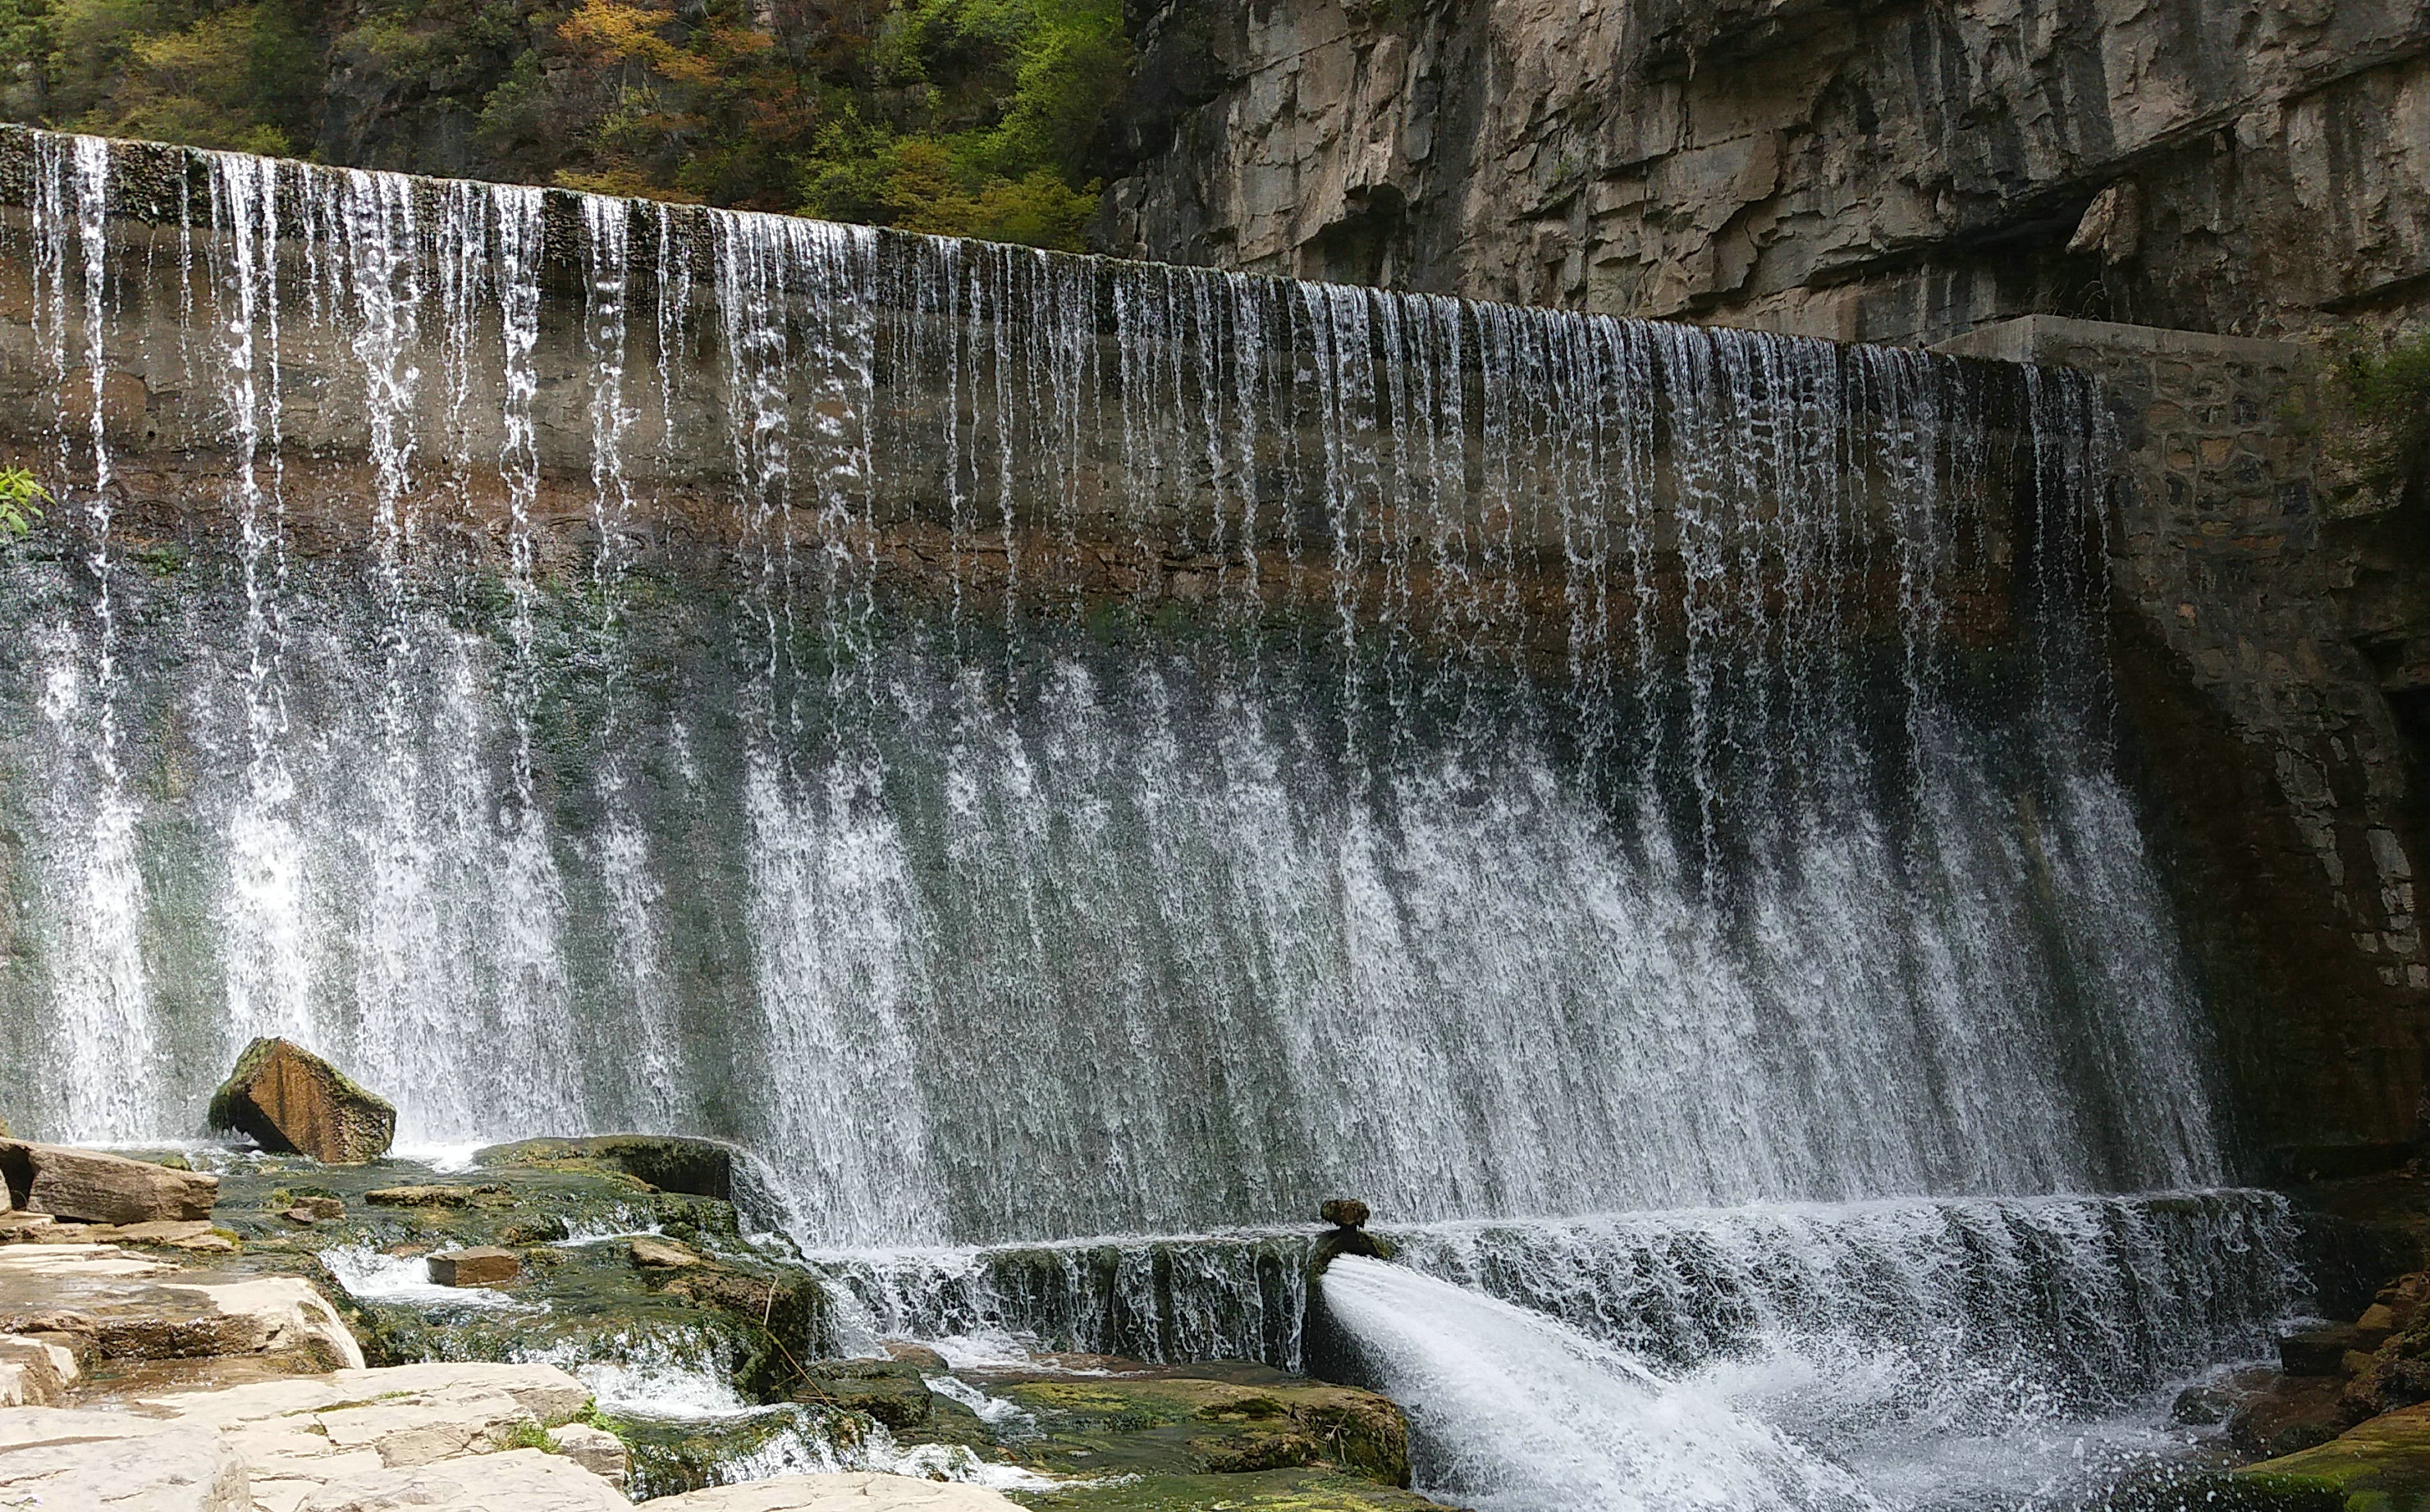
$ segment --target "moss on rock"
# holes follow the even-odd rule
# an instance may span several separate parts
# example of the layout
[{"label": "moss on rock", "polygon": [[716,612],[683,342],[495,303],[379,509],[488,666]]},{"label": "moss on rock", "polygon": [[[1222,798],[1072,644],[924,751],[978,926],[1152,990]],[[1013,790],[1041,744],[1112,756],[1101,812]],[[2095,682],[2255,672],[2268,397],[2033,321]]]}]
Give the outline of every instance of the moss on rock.
[{"label": "moss on rock", "polygon": [[731,1147],[710,1140],[682,1137],[624,1134],[572,1138],[539,1138],[486,1148],[476,1153],[474,1162],[485,1167],[524,1167],[562,1170],[603,1169],[624,1173],[654,1189],[729,1202],[733,1199],[735,1153]]},{"label": "moss on rock", "polygon": [[939,1403],[930,1439],[963,1443],[1048,1473],[1093,1477],[1127,1473],[1153,1477],[1254,1474],[1281,1470],[1326,1470],[1387,1487],[1406,1487],[1409,1478],[1406,1421],[1397,1406],[1375,1393],[1314,1382],[1259,1366],[1219,1363],[1193,1367],[1137,1368],[1118,1375],[1079,1377],[1016,1372],[973,1372],[974,1385],[1028,1415],[1014,1432],[989,1428],[959,1405]]},{"label": "moss on rock", "polygon": [[2247,1495],[2277,1497],[2270,1506],[2342,1508],[2344,1512],[2430,1512],[2430,1404],[2404,1408],[2372,1419],[2326,1443],[2232,1472],[2224,1481]]},{"label": "moss on rock", "polygon": [[1228,1512],[1426,1512],[1440,1505],[1412,1492],[1327,1469],[1284,1469],[1242,1473],[1206,1472],[1143,1476],[1135,1480],[1106,1480],[1046,1490],[1014,1490],[1011,1498],[1046,1512],[1200,1512],[1220,1507]]}]

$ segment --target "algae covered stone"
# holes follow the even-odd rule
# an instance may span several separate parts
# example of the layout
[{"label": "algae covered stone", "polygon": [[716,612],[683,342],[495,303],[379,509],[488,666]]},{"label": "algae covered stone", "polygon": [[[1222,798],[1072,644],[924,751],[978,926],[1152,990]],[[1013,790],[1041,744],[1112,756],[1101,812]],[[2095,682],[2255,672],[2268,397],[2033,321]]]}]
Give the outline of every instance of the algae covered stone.
[{"label": "algae covered stone", "polygon": [[208,1120],[212,1128],[241,1132],[271,1152],[300,1154],[331,1165],[361,1164],[385,1155],[393,1138],[396,1115],[392,1105],[357,1085],[325,1060],[287,1039],[263,1038],[251,1041],[210,1103]]},{"label": "algae covered stone", "polygon": [[2382,1512],[2409,1512],[2430,1506],[2430,1403],[2383,1414],[2325,1443],[2238,1470],[2222,1478],[2223,1504],[2232,1507],[2305,1508],[2371,1507]]}]

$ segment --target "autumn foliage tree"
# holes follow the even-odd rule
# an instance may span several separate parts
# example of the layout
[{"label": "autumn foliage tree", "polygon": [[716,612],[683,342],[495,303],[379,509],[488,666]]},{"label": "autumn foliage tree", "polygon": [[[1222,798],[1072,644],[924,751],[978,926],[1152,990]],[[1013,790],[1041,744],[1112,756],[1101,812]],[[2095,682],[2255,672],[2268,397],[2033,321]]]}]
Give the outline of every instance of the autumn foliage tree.
[{"label": "autumn foliage tree", "polygon": [[1094,166],[1104,123],[1130,68],[1120,0],[0,0],[0,115],[55,125],[384,167],[817,214],[932,231],[1074,248],[1101,191]]}]

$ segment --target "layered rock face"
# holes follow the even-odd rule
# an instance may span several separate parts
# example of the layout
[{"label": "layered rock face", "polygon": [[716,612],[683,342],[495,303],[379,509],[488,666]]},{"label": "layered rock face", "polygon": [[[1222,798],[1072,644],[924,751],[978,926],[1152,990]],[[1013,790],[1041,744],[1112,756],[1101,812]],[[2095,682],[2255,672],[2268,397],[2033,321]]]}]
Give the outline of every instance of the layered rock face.
[{"label": "layered rock face", "polygon": [[1889,342],[1936,341],[2005,316],[2036,311],[2245,334],[2281,334],[2341,312],[2418,304],[2430,261],[2430,138],[2416,124],[2430,106],[2430,13],[2411,0],[2215,4],[2207,0],[1965,0],[1946,5],[1853,0],[1490,0],[1476,4],[1269,0],[1234,8],[1162,2],[1137,18],[1142,60],[1123,129],[1123,162],[1096,232],[1107,252],[1301,276]]}]

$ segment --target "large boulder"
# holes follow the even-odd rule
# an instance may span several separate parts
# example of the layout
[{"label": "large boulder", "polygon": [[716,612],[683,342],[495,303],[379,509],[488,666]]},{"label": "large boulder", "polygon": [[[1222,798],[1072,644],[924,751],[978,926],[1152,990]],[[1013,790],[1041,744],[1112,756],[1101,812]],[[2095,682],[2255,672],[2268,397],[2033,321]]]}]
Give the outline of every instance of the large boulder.
[{"label": "large boulder", "polygon": [[393,1138],[396,1115],[391,1104],[361,1088],[321,1057],[284,1038],[256,1038],[241,1055],[232,1073],[212,1097],[208,1119],[213,1128],[241,1132],[272,1152],[301,1154],[328,1164],[361,1164],[385,1155]]},{"label": "large boulder", "polygon": [[208,1218],[217,1199],[219,1178],[88,1150],[0,1139],[0,1182],[5,1182],[12,1205],[57,1218],[118,1224],[195,1221]]}]

